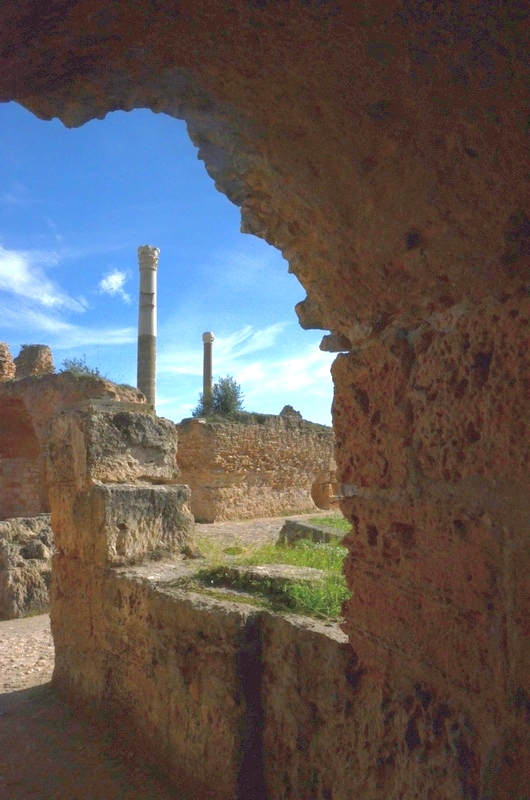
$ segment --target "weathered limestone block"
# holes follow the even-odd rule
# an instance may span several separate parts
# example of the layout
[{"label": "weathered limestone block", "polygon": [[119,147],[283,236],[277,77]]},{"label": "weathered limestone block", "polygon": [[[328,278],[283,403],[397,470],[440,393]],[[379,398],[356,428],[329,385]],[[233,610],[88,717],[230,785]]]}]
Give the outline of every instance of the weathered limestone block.
[{"label": "weathered limestone block", "polygon": [[[113,611],[105,599],[105,580],[109,566],[177,556],[189,551],[195,523],[187,507],[189,488],[175,484],[176,435],[174,424],[138,411],[126,410],[118,404],[86,403],[55,416],[50,425],[48,453],[48,480],[56,553],[53,561],[51,621],[56,650],[55,682],[71,697],[77,697],[79,701],[101,699],[110,690],[106,651],[109,636],[108,615]],[[101,482],[115,475],[142,482],[135,485]],[[116,471],[112,465],[113,451],[116,458]]]},{"label": "weathered limestone block", "polygon": [[117,403],[88,401],[73,411],[68,410],[57,415],[51,423],[48,447],[48,480],[51,485],[68,484],[77,488],[88,487],[95,481],[118,483],[134,483],[141,481],[152,483],[175,483],[178,473],[176,462],[177,436],[175,425],[168,420],[154,416],[147,410]]},{"label": "weathered limestone block", "polygon": [[528,399],[525,388],[530,368],[530,304],[522,305],[519,298],[515,296],[480,304],[471,309],[453,309],[438,315],[410,334],[411,342],[408,349],[417,353],[410,379],[410,398],[414,420],[414,435],[413,444],[419,468],[427,478],[453,483],[475,477],[508,476],[518,482],[526,480],[530,460],[530,444],[528,414]]},{"label": "weathered limestone block", "polygon": [[[238,794],[238,775],[245,753],[249,711],[245,685],[251,681],[255,658],[250,659],[257,645],[251,638],[254,610],[186,594],[170,588],[160,591],[156,584],[145,580],[144,568],[122,571],[80,570],[78,560],[58,558],[55,565],[61,578],[54,582],[53,629],[57,655],[53,681],[78,709],[105,708],[131,730],[136,746],[146,755],[150,755],[171,778],[176,787],[190,796],[226,800],[239,796],[249,799],[260,794]],[[173,564],[158,562],[149,566],[149,574],[171,580]],[[134,570],[140,570],[140,575],[134,579]],[[245,656],[250,662],[245,669]]]},{"label": "weathered limestone block", "polygon": [[105,635],[107,609],[104,602],[104,570],[97,565],[63,556],[57,551],[52,560],[52,579],[50,588],[51,624],[55,650],[55,661],[53,679],[55,686],[67,697],[74,707],[104,696],[106,683],[105,666]]},{"label": "weathered limestone block", "polygon": [[53,540],[49,514],[36,517],[11,519],[0,522],[0,619],[12,619],[45,612],[49,610],[49,600],[48,591],[51,578],[51,560],[53,549]]},{"label": "weathered limestone block", "polygon": [[263,748],[266,798],[325,798],[375,800],[398,797],[396,785],[403,798],[419,800],[423,783],[429,783],[432,800],[447,800],[461,796],[461,781],[472,787],[474,765],[466,762],[467,748],[473,741],[473,735],[465,726],[467,722],[442,703],[428,687],[419,683],[408,691],[393,678],[400,687],[398,692],[382,679],[381,670],[368,670],[339,632],[309,621],[293,618],[268,617],[263,620],[261,646],[262,661],[261,688],[264,716]]},{"label": "weathered limestone block", "polygon": [[51,350],[47,345],[23,345],[18,356],[14,360],[16,371],[16,379],[26,378],[32,376],[36,377],[50,373],[54,373],[55,369]]},{"label": "weathered limestone block", "polygon": [[139,410],[127,410],[119,403],[100,403],[89,401],[55,416],[50,424],[48,447],[48,483],[56,548],[61,555],[99,565],[125,563],[182,552],[189,546],[194,524],[188,506],[190,495],[188,486],[176,485],[176,460],[177,438],[175,424]]},{"label": "weathered limestone block", "polygon": [[311,496],[316,506],[322,510],[327,510],[338,507],[340,496],[341,488],[337,478],[337,470],[335,461],[331,460],[327,469],[322,470],[316,474],[311,489]]},{"label": "weathered limestone block", "polygon": [[93,486],[86,490],[80,491],[64,485],[51,485],[50,492],[56,549],[63,555],[97,565],[131,563],[142,560],[148,557],[153,559],[181,553],[188,549],[194,530],[194,522],[188,507],[190,496],[189,488],[184,485],[160,486],[106,484]]},{"label": "weathered limestone block", "polygon": [[337,383],[351,386],[351,395],[334,398],[337,463],[344,479],[342,509],[354,527],[345,540],[350,552],[344,570],[353,595],[345,607],[346,629],[362,663],[404,692],[416,681],[427,687],[476,732],[466,743],[468,773],[460,776],[462,796],[481,796],[493,779],[500,797],[510,769],[505,760],[507,748],[514,763],[521,763],[525,728],[520,705],[529,694],[527,665],[530,658],[529,639],[522,608],[529,603],[528,499],[527,476],[529,450],[525,392],[525,340],[528,318],[513,297],[443,312],[413,330],[387,331],[385,336],[334,362]]},{"label": "weathered limestone block", "polygon": [[16,369],[8,344],[0,342],[0,381],[12,380],[15,376]]},{"label": "weathered limestone block", "polygon": [[197,522],[212,522],[216,520],[274,516],[308,512],[316,508],[311,494],[315,477],[325,468],[328,472],[333,448],[333,435],[330,428],[302,420],[296,412],[280,415],[242,414],[235,420],[217,420],[213,422],[197,419],[186,419],[178,425],[179,445],[178,463],[181,470],[181,480],[191,486],[191,509]]}]

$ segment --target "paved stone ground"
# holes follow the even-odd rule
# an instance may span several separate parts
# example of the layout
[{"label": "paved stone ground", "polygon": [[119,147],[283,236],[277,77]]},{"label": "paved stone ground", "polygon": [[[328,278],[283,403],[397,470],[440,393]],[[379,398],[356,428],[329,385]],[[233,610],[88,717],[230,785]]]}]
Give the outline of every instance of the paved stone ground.
[{"label": "paved stone ground", "polygon": [[[140,764],[124,742],[114,741],[102,722],[99,726],[74,717],[49,684],[53,669],[54,654],[48,614],[30,618],[0,622],[0,798],[7,800],[151,800],[180,800],[148,766]],[[197,525],[197,536],[229,544],[276,541],[284,518]]]}]

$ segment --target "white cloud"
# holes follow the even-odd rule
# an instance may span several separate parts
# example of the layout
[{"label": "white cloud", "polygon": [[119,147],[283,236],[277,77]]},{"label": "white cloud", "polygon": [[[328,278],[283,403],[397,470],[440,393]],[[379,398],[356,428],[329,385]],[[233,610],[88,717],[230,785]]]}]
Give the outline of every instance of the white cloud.
[{"label": "white cloud", "polygon": [[[216,337],[213,348],[214,380],[229,373],[241,386],[244,396],[244,405],[247,410],[268,413],[279,413],[284,405],[291,404],[307,418],[329,423],[332,392],[330,369],[334,356],[319,350],[316,342],[300,345],[300,338],[294,331],[292,348],[286,341],[285,331],[291,323],[278,323],[259,330],[246,326],[229,335]],[[158,373],[164,399],[156,402],[164,406],[164,413],[176,420],[188,415],[196,404],[202,387],[202,346],[188,347],[186,342],[180,339],[181,345],[177,351],[162,350],[158,359]]]},{"label": "white cloud", "polygon": [[85,312],[88,307],[85,300],[71,296],[46,275],[45,266],[58,264],[57,254],[44,252],[10,250],[0,246],[0,324],[2,329],[17,332],[21,339],[35,338],[46,338],[47,343],[58,349],[66,349],[83,346],[98,345],[120,345],[136,342],[137,332],[134,327],[84,326],[68,321],[68,315],[72,312]]},{"label": "white cloud", "polygon": [[98,285],[99,293],[102,294],[108,294],[111,296],[117,296],[121,297],[123,301],[129,304],[131,303],[131,298],[129,294],[125,292],[123,287],[128,277],[126,273],[117,269],[114,269],[102,278]]},{"label": "white cloud", "polygon": [[48,277],[41,265],[57,263],[57,258],[54,254],[35,251],[6,250],[0,244],[0,291],[49,309],[65,310],[77,312],[85,311],[87,303],[81,298],[74,298],[63,291],[59,285]]},{"label": "white cloud", "polygon": [[[223,375],[231,372],[242,365],[240,360],[254,353],[273,347],[278,338],[290,323],[276,323],[255,332],[251,326],[247,325],[229,335],[215,337],[213,348],[214,360],[214,371],[216,375]],[[183,346],[177,352],[161,348],[158,360],[158,372],[163,373],[202,375],[203,363],[203,349],[201,344],[193,348]]]},{"label": "white cloud", "polygon": [[83,326],[67,322],[52,312],[48,312],[33,308],[27,304],[26,303],[1,304],[1,323],[4,330],[19,331],[25,340],[33,336],[40,338],[45,334],[47,343],[54,348],[63,349],[93,345],[116,345],[131,344],[137,340],[137,330],[133,327],[97,327]]}]

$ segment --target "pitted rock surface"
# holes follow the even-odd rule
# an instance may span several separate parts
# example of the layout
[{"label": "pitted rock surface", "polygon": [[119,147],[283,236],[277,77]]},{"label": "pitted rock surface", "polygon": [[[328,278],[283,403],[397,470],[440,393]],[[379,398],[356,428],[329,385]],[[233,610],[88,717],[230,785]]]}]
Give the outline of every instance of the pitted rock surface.
[{"label": "pitted rock surface", "polygon": [[[213,3],[209,0],[183,0],[178,4],[130,0],[111,6],[101,0],[39,4],[29,0],[7,0],[1,4],[0,100],[17,100],[43,118],[59,117],[72,127],[116,109],[148,108],[183,119],[218,189],[241,207],[243,228],[280,248],[308,295],[297,309],[302,325],[332,332],[323,346],[343,353],[335,362],[333,415],[342,510],[352,523],[345,573],[353,595],[345,610],[345,628],[359,660],[351,682],[371,688],[362,696],[356,744],[344,760],[363,784],[354,789],[365,800],[430,795],[433,799],[486,797],[522,800],[530,767],[525,760],[530,654],[526,622],[529,602],[527,391],[529,238],[525,125],[528,31],[517,0],[494,0],[477,4],[391,0],[378,3]],[[303,767],[310,743],[294,738],[287,717],[281,735]],[[277,769],[276,798],[289,790],[282,769]]]},{"label": "pitted rock surface", "polygon": [[53,552],[53,536],[49,514],[31,518],[19,518],[0,521],[0,619],[10,619],[43,613],[49,610],[49,588],[51,577],[51,559]]}]

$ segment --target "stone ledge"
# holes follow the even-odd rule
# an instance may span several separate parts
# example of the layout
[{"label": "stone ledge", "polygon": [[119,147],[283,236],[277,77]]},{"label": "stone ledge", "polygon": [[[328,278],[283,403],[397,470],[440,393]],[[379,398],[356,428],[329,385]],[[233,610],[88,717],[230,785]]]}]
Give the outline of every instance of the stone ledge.
[{"label": "stone ledge", "polygon": [[293,544],[297,541],[304,539],[317,543],[325,543],[340,544],[345,536],[346,532],[322,525],[313,525],[295,520],[287,520],[285,522],[279,534],[278,544],[282,545],[289,544]]},{"label": "stone ledge", "polygon": [[290,583],[311,583],[316,582],[325,577],[326,571],[309,567],[303,567],[281,564],[267,564],[265,565],[258,565],[240,566],[230,565],[226,567],[226,573],[228,577],[242,578],[254,581],[274,583],[280,586]]}]

